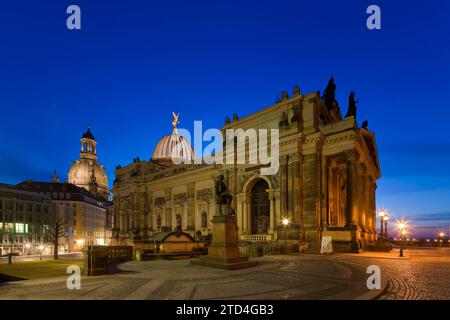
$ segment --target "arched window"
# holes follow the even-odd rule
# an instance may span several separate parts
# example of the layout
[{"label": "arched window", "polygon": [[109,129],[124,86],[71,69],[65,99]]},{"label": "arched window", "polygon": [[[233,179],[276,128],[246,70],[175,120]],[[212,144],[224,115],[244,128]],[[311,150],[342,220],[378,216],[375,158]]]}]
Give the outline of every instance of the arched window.
[{"label": "arched window", "polygon": [[256,182],[253,186],[251,190],[251,230],[252,234],[266,234],[268,233],[270,218],[270,202],[268,194],[266,190],[269,189],[269,185],[265,180],[261,179]]},{"label": "arched window", "polygon": [[201,224],[203,228],[207,228],[208,223],[207,222],[207,214],[204,210],[201,215]]},{"label": "arched window", "polygon": [[161,227],[161,217],[159,214],[157,217],[157,228],[160,229]]}]

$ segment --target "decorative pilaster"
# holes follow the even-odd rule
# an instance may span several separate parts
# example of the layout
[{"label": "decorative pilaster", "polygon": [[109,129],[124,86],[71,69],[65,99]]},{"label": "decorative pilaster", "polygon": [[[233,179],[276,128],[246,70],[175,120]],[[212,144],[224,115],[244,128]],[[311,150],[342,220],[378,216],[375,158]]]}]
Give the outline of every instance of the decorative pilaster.
[{"label": "decorative pilaster", "polygon": [[283,217],[287,217],[288,213],[287,203],[288,191],[288,184],[287,175],[288,171],[287,166],[287,156],[281,156],[280,159],[280,174],[281,176],[280,180],[281,202],[281,214]]},{"label": "decorative pilaster", "polygon": [[269,230],[269,234],[273,234],[274,233],[275,225],[275,214],[276,216],[275,207],[275,198],[274,189],[269,189],[267,190],[268,194],[270,203],[270,219]]},{"label": "decorative pilaster", "polygon": [[357,203],[356,186],[357,178],[356,167],[355,163],[358,157],[357,153],[353,151],[348,151],[350,152],[346,152],[347,178],[347,205],[346,209],[347,217],[347,221],[346,226],[357,226]]}]

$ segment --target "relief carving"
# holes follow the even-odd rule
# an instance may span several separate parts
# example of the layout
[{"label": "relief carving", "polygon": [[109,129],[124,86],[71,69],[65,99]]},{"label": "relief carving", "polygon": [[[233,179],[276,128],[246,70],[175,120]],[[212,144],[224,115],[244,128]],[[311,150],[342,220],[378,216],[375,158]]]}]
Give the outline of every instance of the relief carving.
[{"label": "relief carving", "polygon": [[211,198],[213,198],[213,192],[212,188],[205,188],[197,191],[197,200],[200,200],[209,203]]}]

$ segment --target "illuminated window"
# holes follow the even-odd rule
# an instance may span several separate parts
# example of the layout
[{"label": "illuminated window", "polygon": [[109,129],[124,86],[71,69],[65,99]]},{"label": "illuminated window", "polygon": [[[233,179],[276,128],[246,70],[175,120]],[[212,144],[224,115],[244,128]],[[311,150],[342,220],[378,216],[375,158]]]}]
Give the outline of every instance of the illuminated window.
[{"label": "illuminated window", "polygon": [[15,232],[18,233],[24,233],[25,229],[24,224],[22,223],[16,223],[15,226]]}]

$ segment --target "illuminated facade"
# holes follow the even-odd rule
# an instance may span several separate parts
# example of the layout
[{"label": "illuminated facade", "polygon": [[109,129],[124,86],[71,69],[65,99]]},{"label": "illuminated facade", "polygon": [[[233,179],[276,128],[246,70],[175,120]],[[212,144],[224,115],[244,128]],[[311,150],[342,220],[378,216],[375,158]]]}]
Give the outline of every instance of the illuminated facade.
[{"label": "illuminated facade", "polygon": [[49,241],[49,237],[46,230],[47,226],[56,220],[56,218],[64,218],[66,235],[59,239],[59,252],[72,252],[73,248],[73,240],[70,232],[73,228],[73,208],[65,205],[60,205],[52,202],[50,198],[45,195],[19,190],[16,186],[0,185],[0,251],[2,255],[11,252],[17,252],[23,255],[40,254],[49,254],[53,250],[53,246]]},{"label": "illuminated facade", "polygon": [[[214,189],[216,177],[222,174],[233,197],[232,206],[237,215],[238,233],[241,240],[270,243],[284,238],[318,250],[322,236],[332,236],[335,247],[343,251],[360,251],[376,239],[375,195],[377,179],[381,177],[374,133],[367,128],[367,121],[359,127],[356,120],[356,105],[354,93],[350,93],[348,113],[343,119],[338,103],[334,100],[334,82],[331,78],[322,98],[318,92],[303,95],[297,86],[291,98],[285,91],[282,98],[273,105],[243,118],[234,115],[232,121],[227,117],[223,129],[279,129],[279,158],[280,168],[276,175],[264,176],[260,174],[261,165],[237,164],[196,165],[192,164],[176,165],[166,162],[173,154],[169,144],[178,137],[166,136],[158,144],[150,161],[137,160],[125,167],[117,167],[113,190],[114,196],[114,233],[116,238],[125,241],[150,238],[156,232],[174,230],[178,225],[184,231],[192,235],[211,233],[211,217],[217,214]],[[180,155],[192,152],[184,142],[175,153]],[[286,231],[282,225],[283,218],[288,218],[289,227]]]},{"label": "illuminated facade", "polygon": [[74,250],[79,251],[86,245],[104,245],[108,244],[111,237],[111,218],[109,214],[109,209],[110,203],[101,197],[93,194],[83,188],[67,183],[25,181],[17,185],[18,189],[38,193],[49,198],[54,203],[62,206],[66,206],[73,209],[73,244]]}]

